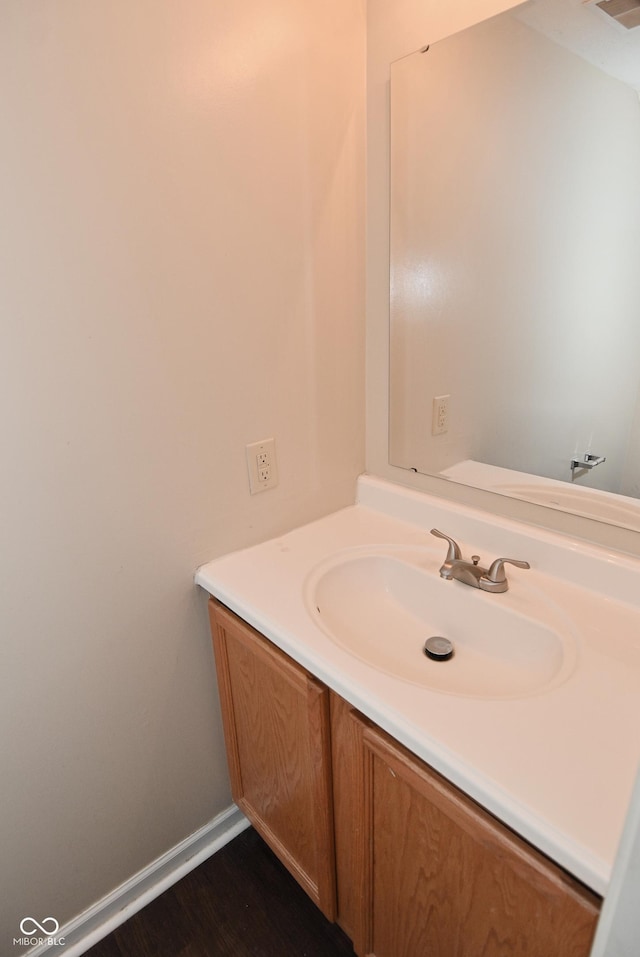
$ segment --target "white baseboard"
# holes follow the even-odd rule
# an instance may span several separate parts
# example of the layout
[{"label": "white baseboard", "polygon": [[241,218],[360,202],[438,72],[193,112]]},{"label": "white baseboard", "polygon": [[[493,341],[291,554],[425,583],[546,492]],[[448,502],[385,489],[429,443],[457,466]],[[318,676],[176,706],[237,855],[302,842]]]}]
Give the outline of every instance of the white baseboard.
[{"label": "white baseboard", "polygon": [[222,847],[250,825],[235,803],[203,827],[178,844],[58,930],[56,938],[66,942],[61,944],[49,945],[45,943],[27,951],[26,957],[78,957],[106,936]]}]

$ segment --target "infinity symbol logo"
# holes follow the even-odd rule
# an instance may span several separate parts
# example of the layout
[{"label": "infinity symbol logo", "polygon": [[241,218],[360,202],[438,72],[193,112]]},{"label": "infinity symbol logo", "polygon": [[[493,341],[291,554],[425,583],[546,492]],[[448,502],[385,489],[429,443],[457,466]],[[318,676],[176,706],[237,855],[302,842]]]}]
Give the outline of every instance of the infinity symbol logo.
[{"label": "infinity symbol logo", "polygon": [[26,936],[31,936],[38,930],[42,932],[45,936],[55,936],[59,928],[59,924],[57,920],[52,917],[47,917],[43,919],[41,924],[32,917],[25,917],[20,924],[20,930]]}]

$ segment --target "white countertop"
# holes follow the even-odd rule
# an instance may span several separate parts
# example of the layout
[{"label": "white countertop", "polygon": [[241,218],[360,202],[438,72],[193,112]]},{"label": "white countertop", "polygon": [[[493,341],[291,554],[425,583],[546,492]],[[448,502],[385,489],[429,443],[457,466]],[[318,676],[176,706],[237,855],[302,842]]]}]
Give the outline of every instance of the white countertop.
[{"label": "white countertop", "polygon": [[[425,761],[596,892],[606,892],[640,757],[640,560],[470,509],[363,475],[358,481],[357,504],[268,542],[217,559],[198,569],[195,581]],[[518,589],[538,590],[568,617],[579,652],[575,671],[560,685],[524,698],[489,699],[443,694],[393,677],[365,664],[331,640],[311,618],[304,600],[305,582],[319,564],[344,549],[396,545],[422,546],[438,568],[447,546],[428,534],[435,525],[458,540],[465,556],[480,551],[484,561],[504,554],[531,562],[525,584],[514,572],[506,595],[487,596],[493,601],[518,601]]]}]

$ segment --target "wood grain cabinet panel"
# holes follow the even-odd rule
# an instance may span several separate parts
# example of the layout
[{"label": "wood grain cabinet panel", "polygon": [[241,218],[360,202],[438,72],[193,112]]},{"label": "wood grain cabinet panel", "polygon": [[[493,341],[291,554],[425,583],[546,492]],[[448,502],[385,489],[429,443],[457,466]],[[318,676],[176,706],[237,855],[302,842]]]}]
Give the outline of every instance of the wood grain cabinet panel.
[{"label": "wood grain cabinet panel", "polygon": [[331,784],[331,767],[328,689],[253,629],[211,598],[209,604],[213,642],[217,668],[228,762],[234,800],[275,853],[330,920],[335,920],[335,863]]},{"label": "wood grain cabinet panel", "polygon": [[601,903],[598,898],[382,732],[352,715],[360,731],[363,748],[362,801],[366,836],[358,856],[361,907],[354,940],[357,954],[379,957],[588,957]]},{"label": "wood grain cabinet panel", "polygon": [[336,920],[351,938],[359,957],[588,957],[601,900],[382,731],[353,711],[352,707],[213,598],[209,605],[233,798],[258,831],[330,920]]}]

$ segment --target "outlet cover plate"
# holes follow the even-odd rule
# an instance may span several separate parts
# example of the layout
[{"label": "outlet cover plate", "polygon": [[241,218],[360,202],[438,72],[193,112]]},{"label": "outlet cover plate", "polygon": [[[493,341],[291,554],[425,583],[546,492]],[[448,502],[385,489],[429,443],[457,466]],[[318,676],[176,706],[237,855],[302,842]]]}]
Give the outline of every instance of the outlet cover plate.
[{"label": "outlet cover plate", "polygon": [[246,445],[246,455],[249,478],[250,494],[256,494],[278,485],[278,474],[275,445],[275,439],[270,438]]}]

